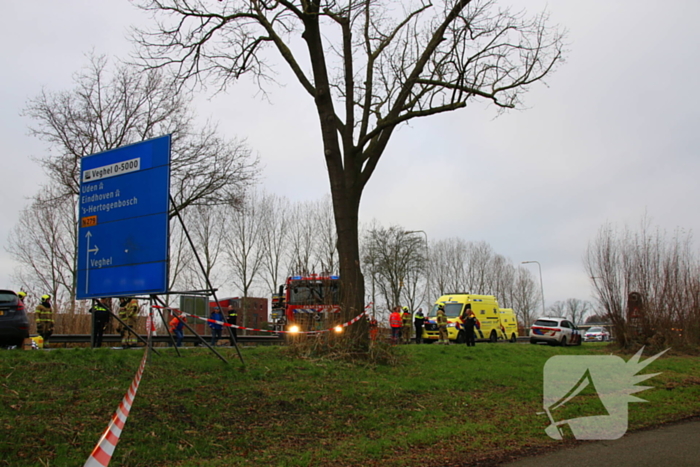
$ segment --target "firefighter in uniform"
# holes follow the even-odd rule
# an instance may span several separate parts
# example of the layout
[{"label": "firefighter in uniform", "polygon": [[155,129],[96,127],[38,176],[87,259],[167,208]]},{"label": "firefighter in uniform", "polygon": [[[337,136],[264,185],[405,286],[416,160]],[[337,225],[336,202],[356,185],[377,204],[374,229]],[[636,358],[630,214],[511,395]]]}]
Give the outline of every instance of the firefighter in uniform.
[{"label": "firefighter in uniform", "polygon": [[410,343],[412,327],[412,316],[407,306],[403,306],[402,323],[402,329],[401,334],[402,340],[405,345]]},{"label": "firefighter in uniform", "polygon": [[[137,319],[139,311],[139,307],[138,300],[132,297],[122,297],[120,299],[118,317],[130,328],[134,330],[137,324]],[[120,323],[118,331],[121,335],[122,348],[126,348],[137,345],[137,338],[130,332],[128,328]]]},{"label": "firefighter in uniform", "polygon": [[44,348],[49,348],[48,341],[54,330],[54,322],[52,308],[50,301],[51,296],[47,294],[41,296],[41,303],[35,308],[37,332],[43,339],[44,344]]},{"label": "firefighter in uniform", "polygon": [[449,345],[449,342],[447,330],[447,317],[446,317],[443,304],[439,304],[437,312],[437,319],[436,319],[439,332],[439,343],[442,344]]}]

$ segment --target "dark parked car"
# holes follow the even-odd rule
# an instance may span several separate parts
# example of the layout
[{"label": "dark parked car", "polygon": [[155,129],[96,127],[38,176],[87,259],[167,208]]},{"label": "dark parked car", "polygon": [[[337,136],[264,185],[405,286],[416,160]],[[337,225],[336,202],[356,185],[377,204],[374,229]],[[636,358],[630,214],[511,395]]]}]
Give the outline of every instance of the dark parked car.
[{"label": "dark parked car", "polygon": [[16,346],[21,347],[24,339],[29,337],[29,321],[24,306],[16,293],[10,290],[0,290],[0,346]]}]

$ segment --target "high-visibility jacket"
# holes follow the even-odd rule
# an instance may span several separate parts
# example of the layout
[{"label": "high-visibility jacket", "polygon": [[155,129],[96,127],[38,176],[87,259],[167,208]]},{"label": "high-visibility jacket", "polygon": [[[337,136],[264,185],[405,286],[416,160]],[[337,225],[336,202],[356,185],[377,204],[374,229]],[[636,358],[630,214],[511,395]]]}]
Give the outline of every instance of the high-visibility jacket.
[{"label": "high-visibility jacket", "polygon": [[402,320],[401,316],[399,312],[392,312],[390,316],[389,321],[390,327],[394,328],[395,327],[401,327],[402,325]]},{"label": "high-visibility jacket", "polygon": [[95,303],[92,308],[93,308],[94,311],[98,313],[106,313],[109,311],[108,310],[105,306],[100,303]]},{"label": "high-visibility jacket", "polygon": [[182,330],[184,327],[184,321],[185,323],[186,319],[184,316],[179,318],[177,317],[173,317],[169,323],[171,332],[175,332],[175,330]]},{"label": "high-visibility jacket", "polygon": [[419,311],[415,316],[414,325],[417,327],[423,327],[425,319],[425,317],[423,313]]},{"label": "high-visibility jacket", "polygon": [[402,318],[402,323],[404,327],[411,327],[412,323],[412,318],[411,314],[407,311],[403,313]]},{"label": "high-visibility jacket", "polygon": [[53,323],[54,321],[51,306],[48,302],[43,302],[39,304],[35,310],[36,316],[36,323],[43,322],[49,322]]},{"label": "high-visibility jacket", "polygon": [[440,326],[446,326],[447,324],[447,318],[443,310],[438,310],[437,315],[437,325]]},{"label": "high-visibility jacket", "polygon": [[137,316],[139,311],[139,307],[138,300],[133,299],[124,306],[119,308],[119,317],[123,320],[133,318]]}]

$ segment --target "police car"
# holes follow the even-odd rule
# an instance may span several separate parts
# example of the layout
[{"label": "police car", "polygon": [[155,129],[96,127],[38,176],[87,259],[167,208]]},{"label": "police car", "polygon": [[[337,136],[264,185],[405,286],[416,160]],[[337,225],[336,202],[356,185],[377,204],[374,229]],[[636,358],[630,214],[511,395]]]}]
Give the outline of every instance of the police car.
[{"label": "police car", "polygon": [[563,346],[572,345],[581,345],[581,333],[572,322],[565,318],[549,317],[544,317],[536,320],[531,327],[530,332],[530,344],[546,343],[550,345],[559,345]]}]

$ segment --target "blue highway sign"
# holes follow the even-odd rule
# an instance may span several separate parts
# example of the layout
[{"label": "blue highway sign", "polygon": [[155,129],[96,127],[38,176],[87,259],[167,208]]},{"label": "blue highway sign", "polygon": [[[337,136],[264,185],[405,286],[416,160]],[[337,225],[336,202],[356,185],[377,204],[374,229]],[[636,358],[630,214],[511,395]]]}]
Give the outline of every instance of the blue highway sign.
[{"label": "blue highway sign", "polygon": [[168,276],[170,148],[170,135],[161,137],[86,157],[81,160],[81,173],[77,267],[77,299],[163,293],[167,291]]}]

